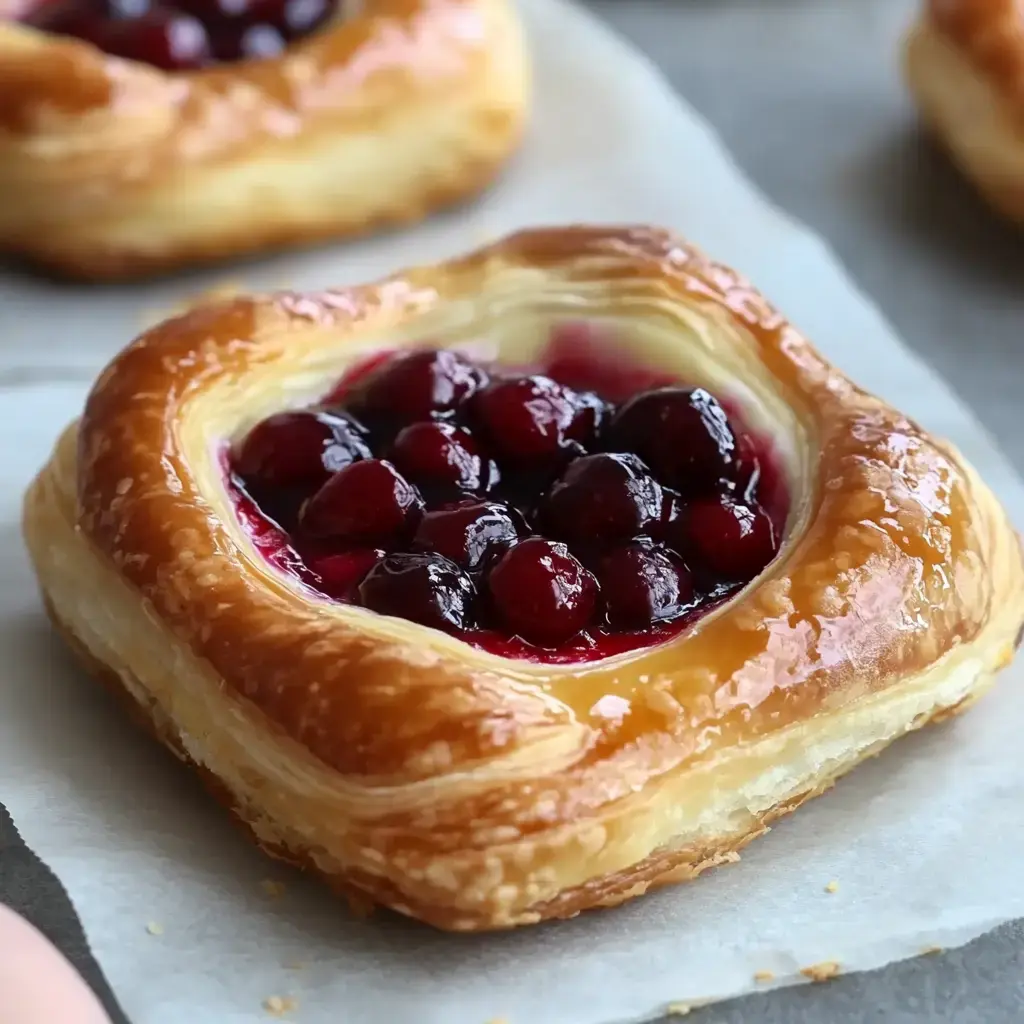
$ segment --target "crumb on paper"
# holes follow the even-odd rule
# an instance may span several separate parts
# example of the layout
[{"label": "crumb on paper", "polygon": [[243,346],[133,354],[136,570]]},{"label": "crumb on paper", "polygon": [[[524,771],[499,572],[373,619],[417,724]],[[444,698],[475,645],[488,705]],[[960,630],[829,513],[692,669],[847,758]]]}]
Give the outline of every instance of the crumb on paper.
[{"label": "crumb on paper", "polygon": [[263,1007],[267,1013],[273,1016],[281,1017],[293,1010],[298,1006],[296,1000],[290,997],[284,997],[276,995],[272,995],[265,999],[263,1003]]},{"label": "crumb on paper", "polygon": [[773,981],[775,977],[774,973],[769,970],[757,970],[753,976],[756,983],[767,983]]},{"label": "crumb on paper", "polygon": [[838,976],[841,970],[839,962],[834,961],[824,961],[801,969],[800,974],[816,983],[825,982]]},{"label": "crumb on paper", "polygon": [[933,945],[922,948],[919,955],[937,955],[945,952],[945,948],[937,945]]},{"label": "crumb on paper", "polygon": [[833,894],[837,892],[839,888],[839,883],[835,880],[831,880],[826,884],[825,888],[825,892],[828,893]]},{"label": "crumb on paper", "polygon": [[153,936],[158,936],[163,934],[164,930],[163,926],[159,922],[151,921],[145,925],[147,933]]},{"label": "crumb on paper", "polygon": [[260,882],[260,886],[269,897],[278,898],[284,895],[286,890],[284,883],[271,879],[264,879]]},{"label": "crumb on paper", "polygon": [[669,1016],[684,1016],[689,1015],[692,1011],[693,1007],[689,1004],[682,1002],[675,1002],[669,1004],[666,1008],[666,1014]]}]

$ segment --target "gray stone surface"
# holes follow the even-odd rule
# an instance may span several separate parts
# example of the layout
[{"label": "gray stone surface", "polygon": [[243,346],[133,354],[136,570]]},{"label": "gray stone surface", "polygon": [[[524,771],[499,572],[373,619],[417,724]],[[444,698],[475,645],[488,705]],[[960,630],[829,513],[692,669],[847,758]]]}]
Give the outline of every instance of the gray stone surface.
[{"label": "gray stone surface", "polygon": [[[1021,399],[1024,383],[1024,236],[992,215],[920,132],[898,74],[899,40],[919,4],[908,0],[592,0],[587,4],[652,57],[677,89],[708,118],[747,173],[775,203],[812,227],[829,242],[862,288],[873,297],[902,336],[957,387],[1020,469],[1024,469]],[[739,1000],[693,1013],[685,1019],[696,1024],[826,1024],[940,1022],[991,1024],[1024,1020],[1024,924],[1009,925],[959,951],[895,965],[885,970]]]}]

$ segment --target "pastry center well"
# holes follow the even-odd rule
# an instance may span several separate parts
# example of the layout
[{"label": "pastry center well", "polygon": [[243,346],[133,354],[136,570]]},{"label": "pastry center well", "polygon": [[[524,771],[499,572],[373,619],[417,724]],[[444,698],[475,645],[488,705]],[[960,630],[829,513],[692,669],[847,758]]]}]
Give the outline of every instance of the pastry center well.
[{"label": "pastry center well", "polygon": [[478,362],[452,350],[425,347],[381,356],[350,373],[317,405],[278,413],[262,421],[225,454],[225,467],[239,516],[266,558],[328,598],[439,629],[497,654],[548,662],[587,661],[658,643],[674,635],[757,576],[776,556],[788,508],[786,488],[770,445],[755,435],[709,391],[630,364],[626,346],[595,345],[593,328],[573,322],[556,327],[538,364],[516,368]]}]

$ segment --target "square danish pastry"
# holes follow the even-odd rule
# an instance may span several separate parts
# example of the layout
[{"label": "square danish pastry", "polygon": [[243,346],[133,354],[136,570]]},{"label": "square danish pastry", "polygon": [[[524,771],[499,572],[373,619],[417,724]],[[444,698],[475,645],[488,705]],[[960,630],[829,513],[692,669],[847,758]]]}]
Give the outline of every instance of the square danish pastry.
[{"label": "square danish pastry", "polygon": [[905,49],[906,78],[924,119],[961,169],[971,179],[994,208],[1016,221],[1024,221],[1024,9],[1017,0],[927,0],[924,14],[908,36]]},{"label": "square danish pastry", "polygon": [[337,888],[451,930],[507,928],[615,903],[729,860],[753,836],[899,736],[969,705],[1012,658],[1024,618],[1024,566],[1018,538],[998,502],[956,451],[846,379],[738,275],[657,229],[568,228],[527,231],[455,262],[407,271],[375,285],[321,293],[241,298],[195,310],[148,331],[111,362],[26,496],[24,530],[50,616],[88,667],[121,695],[158,739],[199,772],[265,850],[314,870]]},{"label": "square danish pastry", "polygon": [[365,232],[380,225],[413,221],[442,205],[470,196],[488,185],[513,152],[522,136],[528,97],[528,58],[512,0],[0,0],[0,248],[60,273],[87,279],[124,279],[224,258]]}]

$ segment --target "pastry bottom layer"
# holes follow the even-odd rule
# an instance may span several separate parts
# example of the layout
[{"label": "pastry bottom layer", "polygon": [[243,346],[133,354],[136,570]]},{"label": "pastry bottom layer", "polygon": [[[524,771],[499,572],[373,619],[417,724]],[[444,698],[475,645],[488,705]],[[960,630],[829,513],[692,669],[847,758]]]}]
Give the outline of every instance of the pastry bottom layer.
[{"label": "pastry bottom layer", "polygon": [[[738,851],[773,821],[829,787],[841,775],[906,732],[961,710],[981,694],[1011,657],[1022,610],[1009,601],[972,644],[959,646],[924,672],[836,709],[828,709],[749,744],[720,750],[707,760],[666,772],[629,797],[601,808],[590,818],[561,822],[537,833],[499,837],[484,845],[468,821],[462,848],[439,850],[413,870],[410,851],[396,848],[394,823],[403,803],[415,811],[443,801],[475,771],[392,788],[332,772],[235,694],[162,625],[143,601],[75,527],[75,429],[70,428],[26,496],[24,529],[50,615],[88,670],[124,698],[148,730],[185,762],[195,766],[217,799],[228,807],[265,851],[322,875],[335,890],[454,931],[490,930],[573,916],[590,907],[616,905],[655,886],[691,879],[709,867],[738,859]],[[374,821],[388,813],[389,856],[381,854],[382,831]],[[431,840],[425,833],[406,842],[413,851]],[[479,787],[496,784],[482,772]]]},{"label": "pastry bottom layer", "polygon": [[1024,110],[1018,109],[940,32],[926,20],[918,24],[908,36],[905,51],[905,75],[925,122],[949,152],[953,160],[996,210],[1013,220],[1024,222]]}]

